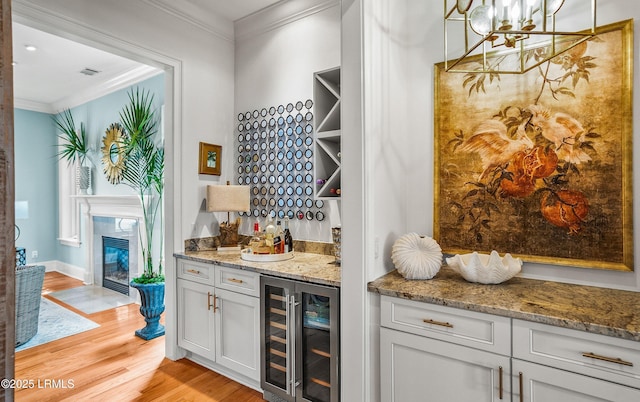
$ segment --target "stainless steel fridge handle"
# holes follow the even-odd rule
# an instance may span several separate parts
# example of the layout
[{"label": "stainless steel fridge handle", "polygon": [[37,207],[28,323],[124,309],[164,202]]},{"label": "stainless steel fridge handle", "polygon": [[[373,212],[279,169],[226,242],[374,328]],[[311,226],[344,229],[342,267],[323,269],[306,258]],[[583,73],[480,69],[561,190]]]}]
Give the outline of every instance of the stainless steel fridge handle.
[{"label": "stainless steel fridge handle", "polygon": [[289,337],[290,352],[289,355],[291,356],[292,364],[290,365],[291,371],[291,375],[288,382],[287,386],[290,391],[290,396],[295,396],[296,392],[296,388],[298,384],[296,378],[296,334],[297,330],[296,325],[296,307],[295,294],[290,295],[288,308],[289,314],[288,318],[289,320],[287,327],[290,332]]},{"label": "stainless steel fridge handle", "polygon": [[291,380],[292,360],[295,362],[292,358],[291,351],[292,332],[291,327],[292,327],[291,316],[291,295],[286,295],[285,303],[286,303],[285,309],[286,329],[286,393],[289,395],[293,395],[291,386],[292,382]]}]

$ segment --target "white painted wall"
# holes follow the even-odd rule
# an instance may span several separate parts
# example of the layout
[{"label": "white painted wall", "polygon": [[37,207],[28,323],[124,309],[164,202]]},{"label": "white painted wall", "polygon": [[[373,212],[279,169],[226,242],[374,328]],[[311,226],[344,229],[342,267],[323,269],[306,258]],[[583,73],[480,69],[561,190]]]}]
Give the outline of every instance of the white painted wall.
[{"label": "white painted wall", "polygon": [[[249,111],[313,99],[313,73],[340,66],[340,0],[299,0],[294,2],[285,2],[235,22],[236,43],[235,50],[235,115]],[[338,201],[325,202],[326,219],[322,221],[291,220],[291,230],[293,239],[326,242],[331,242],[331,227],[340,225]],[[244,218],[239,231],[243,234],[252,235],[254,218]],[[226,214],[222,217],[226,221]],[[262,225],[264,220],[260,218]]]}]

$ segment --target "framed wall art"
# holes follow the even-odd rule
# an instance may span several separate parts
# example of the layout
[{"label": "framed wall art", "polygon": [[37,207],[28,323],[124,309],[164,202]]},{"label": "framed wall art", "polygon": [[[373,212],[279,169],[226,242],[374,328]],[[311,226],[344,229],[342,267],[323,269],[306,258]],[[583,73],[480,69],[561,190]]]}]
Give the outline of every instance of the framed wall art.
[{"label": "framed wall art", "polygon": [[[633,20],[628,20],[598,28],[598,34],[524,74],[446,73],[443,62],[435,66],[435,124],[434,236],[445,253],[486,252],[493,250],[518,256],[525,261],[591,268],[633,271],[632,153],[632,78]],[[545,47],[527,49],[528,57],[538,57],[545,52]],[[491,62],[500,64],[499,54]]]},{"label": "framed wall art", "polygon": [[199,147],[199,174],[217,175],[221,175],[221,159],[222,155],[221,153],[222,147],[219,145],[210,144],[202,142],[200,142]]}]

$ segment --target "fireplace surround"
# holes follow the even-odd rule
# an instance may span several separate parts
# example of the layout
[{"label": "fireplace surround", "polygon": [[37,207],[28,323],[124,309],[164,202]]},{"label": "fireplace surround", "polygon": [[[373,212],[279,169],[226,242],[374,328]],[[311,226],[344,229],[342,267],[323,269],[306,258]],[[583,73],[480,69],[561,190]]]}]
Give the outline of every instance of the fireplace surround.
[{"label": "fireplace surround", "polygon": [[[127,284],[132,278],[140,275],[142,264],[142,254],[138,237],[139,229],[144,233],[141,204],[137,196],[110,196],[88,195],[86,196],[75,196],[82,207],[82,214],[84,225],[84,231],[87,244],[83,245],[86,249],[86,265],[87,269],[84,275],[84,283],[103,286],[103,265],[105,256],[103,249],[103,236],[128,242],[128,258],[129,276],[126,282],[129,293],[121,292],[132,296],[137,294]],[[107,257],[108,261],[112,259],[112,255]]]}]

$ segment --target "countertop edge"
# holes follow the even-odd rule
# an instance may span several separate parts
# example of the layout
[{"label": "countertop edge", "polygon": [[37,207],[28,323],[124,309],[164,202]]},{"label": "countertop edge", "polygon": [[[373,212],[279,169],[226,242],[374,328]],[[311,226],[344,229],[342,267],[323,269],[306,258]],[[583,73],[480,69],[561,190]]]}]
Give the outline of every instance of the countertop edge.
[{"label": "countertop edge", "polygon": [[198,256],[191,253],[177,252],[173,254],[174,258],[178,258],[198,262],[218,265],[236,269],[254,272],[264,275],[269,276],[295,280],[321,285],[340,288],[341,284],[340,281],[337,281],[299,274],[280,271],[273,269],[268,269],[259,267],[259,264],[271,264],[241,260],[240,263],[218,260],[214,258]]},{"label": "countertop edge", "polygon": [[465,310],[505,317],[543,324],[590,333],[602,335],[633,341],[640,342],[640,331],[633,331],[623,328],[580,321],[568,318],[516,310],[488,304],[481,304],[466,302],[464,300],[442,297],[435,297],[428,294],[418,294],[414,292],[405,292],[398,290],[378,286],[375,279],[367,284],[367,288],[369,292],[376,293],[380,295],[400,298],[415,301],[444,306]]}]

